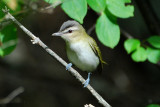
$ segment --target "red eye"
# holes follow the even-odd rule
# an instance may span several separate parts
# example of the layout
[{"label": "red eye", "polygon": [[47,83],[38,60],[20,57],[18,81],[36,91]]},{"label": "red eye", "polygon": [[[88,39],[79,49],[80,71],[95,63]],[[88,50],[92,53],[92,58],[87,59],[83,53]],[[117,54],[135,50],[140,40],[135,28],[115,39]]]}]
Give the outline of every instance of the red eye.
[{"label": "red eye", "polygon": [[72,30],[67,31],[70,33],[72,33]]}]

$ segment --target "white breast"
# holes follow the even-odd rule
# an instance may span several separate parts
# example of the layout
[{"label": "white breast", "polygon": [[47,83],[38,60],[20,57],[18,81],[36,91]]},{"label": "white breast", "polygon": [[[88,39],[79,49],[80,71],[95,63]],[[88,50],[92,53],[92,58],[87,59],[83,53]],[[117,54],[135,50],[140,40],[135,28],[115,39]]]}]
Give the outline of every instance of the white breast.
[{"label": "white breast", "polygon": [[69,60],[80,69],[83,71],[91,72],[95,70],[96,70],[97,67],[99,63],[99,59],[95,54],[89,45],[89,44],[82,41],[78,41],[80,42],[69,44],[71,45],[67,46],[67,55]]}]

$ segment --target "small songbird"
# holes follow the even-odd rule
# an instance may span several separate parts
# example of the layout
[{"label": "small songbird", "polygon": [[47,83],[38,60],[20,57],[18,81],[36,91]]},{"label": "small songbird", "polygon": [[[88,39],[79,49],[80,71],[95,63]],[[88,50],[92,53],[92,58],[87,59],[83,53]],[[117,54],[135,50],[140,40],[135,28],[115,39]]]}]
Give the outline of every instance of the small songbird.
[{"label": "small songbird", "polygon": [[72,63],[77,66],[80,70],[88,72],[88,76],[87,80],[83,83],[85,88],[89,83],[90,79],[90,76],[91,72],[96,71],[96,70],[100,72],[102,71],[103,66],[106,62],[103,61],[102,58],[100,50],[96,43],[94,39],[88,35],[83,27],[79,23],[75,21],[69,21],[71,20],[64,22],[60,29],[57,33],[53,33],[52,36],[60,36],[65,40],[66,44],[66,49],[68,58],[71,63],[65,68],[70,69],[68,68],[72,66]]}]

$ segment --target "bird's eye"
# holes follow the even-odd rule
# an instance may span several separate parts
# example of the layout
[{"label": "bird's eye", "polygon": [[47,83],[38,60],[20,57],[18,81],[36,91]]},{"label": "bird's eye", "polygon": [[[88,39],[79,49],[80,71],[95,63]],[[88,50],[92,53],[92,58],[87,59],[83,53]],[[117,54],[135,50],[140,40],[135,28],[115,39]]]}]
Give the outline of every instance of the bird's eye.
[{"label": "bird's eye", "polygon": [[72,33],[72,30],[67,31],[70,33]]}]

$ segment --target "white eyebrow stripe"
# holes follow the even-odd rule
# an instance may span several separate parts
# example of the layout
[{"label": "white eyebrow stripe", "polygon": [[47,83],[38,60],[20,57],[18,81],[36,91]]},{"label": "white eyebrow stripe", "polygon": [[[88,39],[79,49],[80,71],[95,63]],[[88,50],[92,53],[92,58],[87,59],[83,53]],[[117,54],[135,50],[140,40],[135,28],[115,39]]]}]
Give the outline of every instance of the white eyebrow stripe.
[{"label": "white eyebrow stripe", "polygon": [[69,29],[74,30],[72,31],[77,30],[79,29],[76,27],[72,27],[68,28],[62,32],[68,32]]}]

